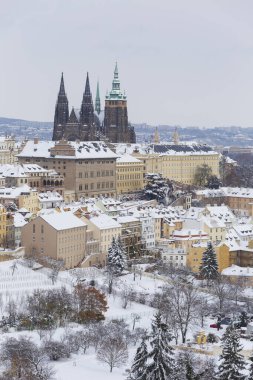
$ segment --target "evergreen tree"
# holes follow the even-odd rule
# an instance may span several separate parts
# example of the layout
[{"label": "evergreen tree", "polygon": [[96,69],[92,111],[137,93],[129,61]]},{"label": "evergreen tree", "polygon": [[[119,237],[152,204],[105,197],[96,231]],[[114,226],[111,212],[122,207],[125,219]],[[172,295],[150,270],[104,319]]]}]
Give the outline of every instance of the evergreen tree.
[{"label": "evergreen tree", "polygon": [[252,380],[253,378],[253,357],[252,355],[249,359],[251,363],[250,365],[249,372],[249,376],[247,378],[248,380]]},{"label": "evergreen tree", "polygon": [[202,261],[200,268],[200,276],[205,279],[210,280],[217,278],[218,274],[218,266],[217,261],[216,254],[211,242],[208,242],[207,249],[203,252]]},{"label": "evergreen tree", "polygon": [[146,373],[147,369],[147,365],[148,353],[146,342],[147,337],[144,337],[139,347],[138,348],[131,368],[129,380],[146,380],[147,375]]},{"label": "evergreen tree", "polygon": [[175,373],[174,380],[198,380],[201,378],[200,377],[196,372],[198,361],[195,356],[192,352],[180,352],[176,362],[176,368]]},{"label": "evergreen tree", "polygon": [[168,330],[168,326],[164,323],[163,324],[162,318],[160,313],[155,315],[155,319],[152,324],[152,328],[151,339],[150,344],[152,349],[148,356],[151,361],[147,367],[147,380],[174,380],[174,366],[175,368],[174,359],[174,349],[168,344],[172,339],[172,337]]},{"label": "evergreen tree", "polygon": [[125,266],[125,251],[122,244],[121,240],[119,237],[117,240],[113,237],[111,245],[108,250],[107,267],[108,290],[108,291],[110,295],[112,293],[113,285],[115,277],[119,276],[123,271]]},{"label": "evergreen tree", "polygon": [[117,240],[113,238],[111,245],[108,250],[108,269],[116,275],[120,275],[124,269],[125,265],[125,251],[122,245],[121,239],[119,237]]},{"label": "evergreen tree", "polygon": [[245,375],[241,374],[245,367],[245,362],[243,356],[239,353],[242,349],[240,344],[240,340],[239,333],[233,327],[229,326],[223,336],[222,341],[222,353],[220,357],[221,363],[218,368],[217,379],[220,380],[245,380]]},{"label": "evergreen tree", "polygon": [[249,319],[249,318],[246,312],[244,311],[243,310],[239,316],[240,323],[240,327],[246,327],[248,323]]}]

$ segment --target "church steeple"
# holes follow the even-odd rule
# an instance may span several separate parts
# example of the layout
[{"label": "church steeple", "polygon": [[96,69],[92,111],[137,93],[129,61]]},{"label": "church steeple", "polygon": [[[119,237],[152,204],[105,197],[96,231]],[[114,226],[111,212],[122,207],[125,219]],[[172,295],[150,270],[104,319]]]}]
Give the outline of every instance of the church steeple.
[{"label": "church steeple", "polygon": [[96,96],[95,101],[95,110],[97,113],[99,115],[101,111],[100,95],[99,88],[99,82],[97,82]]},{"label": "church steeple", "polygon": [[64,96],[66,95],[65,91],[64,80],[63,73],[62,71],[60,86],[60,88],[58,96]]},{"label": "church steeple", "polygon": [[62,72],[59,91],[55,109],[54,123],[53,140],[58,140],[62,138],[62,127],[67,123],[69,116],[68,100],[65,92],[64,79],[63,74]]},{"label": "church steeple", "polygon": [[90,92],[89,76],[87,72],[87,74],[85,88],[82,101],[80,113],[80,123],[84,125],[92,125],[94,122],[94,109],[93,104],[91,90]]}]

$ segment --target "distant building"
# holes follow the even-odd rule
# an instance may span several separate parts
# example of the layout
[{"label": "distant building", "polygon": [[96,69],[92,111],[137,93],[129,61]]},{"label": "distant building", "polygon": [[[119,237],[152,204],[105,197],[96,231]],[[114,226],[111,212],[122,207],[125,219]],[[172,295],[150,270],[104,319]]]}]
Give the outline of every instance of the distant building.
[{"label": "distant building", "polygon": [[11,136],[0,136],[0,165],[3,164],[12,164],[17,161],[17,158],[15,156],[18,152],[16,145],[15,138]]}]

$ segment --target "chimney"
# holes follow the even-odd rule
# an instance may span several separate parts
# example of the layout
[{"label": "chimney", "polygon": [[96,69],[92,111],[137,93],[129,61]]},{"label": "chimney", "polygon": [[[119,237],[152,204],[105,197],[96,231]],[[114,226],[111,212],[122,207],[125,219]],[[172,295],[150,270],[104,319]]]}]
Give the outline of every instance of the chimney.
[{"label": "chimney", "polygon": [[38,137],[35,137],[34,140],[34,144],[38,144],[39,142],[39,141]]}]

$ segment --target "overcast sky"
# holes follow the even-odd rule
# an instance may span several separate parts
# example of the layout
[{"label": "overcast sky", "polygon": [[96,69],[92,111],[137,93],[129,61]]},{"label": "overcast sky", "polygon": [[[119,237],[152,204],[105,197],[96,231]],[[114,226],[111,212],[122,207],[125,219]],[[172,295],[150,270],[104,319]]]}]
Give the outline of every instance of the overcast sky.
[{"label": "overcast sky", "polygon": [[122,87],[127,92],[129,119],[133,122],[145,122],[155,125],[159,124],[209,126],[239,125],[244,126],[253,126],[253,0],[33,0],[0,0],[0,116],[52,122],[61,73],[64,72],[66,90],[70,106],[80,107],[85,81],[86,72],[89,72],[94,99],[97,78],[99,77],[102,103],[106,90],[110,90],[115,61],[117,60]]}]

